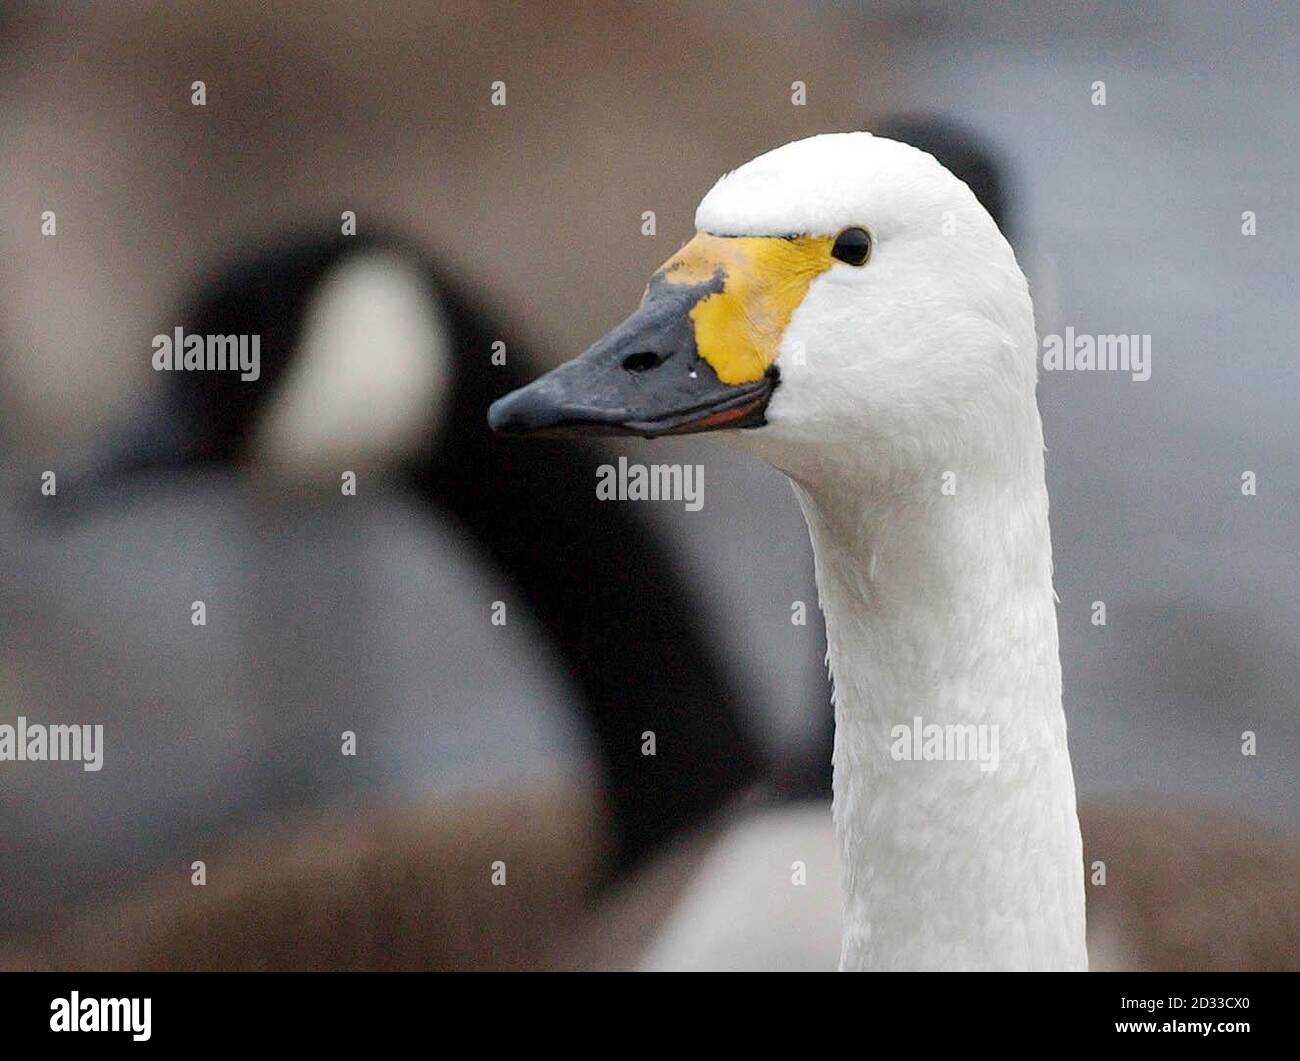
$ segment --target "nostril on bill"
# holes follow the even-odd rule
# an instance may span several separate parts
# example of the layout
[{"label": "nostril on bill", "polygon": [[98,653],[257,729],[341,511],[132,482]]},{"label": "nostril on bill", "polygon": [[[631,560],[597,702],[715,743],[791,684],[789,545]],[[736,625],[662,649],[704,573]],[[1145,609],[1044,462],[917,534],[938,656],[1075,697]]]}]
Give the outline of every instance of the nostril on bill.
[{"label": "nostril on bill", "polygon": [[666,359],[665,355],[655,352],[645,351],[631,354],[625,357],[622,362],[622,368],[628,372],[639,373],[649,371],[659,366]]}]

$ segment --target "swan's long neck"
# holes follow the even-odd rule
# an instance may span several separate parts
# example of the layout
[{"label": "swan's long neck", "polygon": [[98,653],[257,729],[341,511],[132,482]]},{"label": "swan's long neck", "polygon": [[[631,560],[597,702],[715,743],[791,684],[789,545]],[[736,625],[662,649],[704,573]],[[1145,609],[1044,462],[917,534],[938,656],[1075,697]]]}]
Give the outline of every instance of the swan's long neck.
[{"label": "swan's long neck", "polygon": [[829,481],[795,484],[810,527],[835,689],[834,814],[843,860],[846,903],[841,967],[855,969],[1085,969],[1083,863],[1063,711],[1041,440],[1036,411],[1026,432],[1027,451],[991,477],[958,469],[951,495],[941,490],[942,474],[906,490],[888,489],[842,470]]}]

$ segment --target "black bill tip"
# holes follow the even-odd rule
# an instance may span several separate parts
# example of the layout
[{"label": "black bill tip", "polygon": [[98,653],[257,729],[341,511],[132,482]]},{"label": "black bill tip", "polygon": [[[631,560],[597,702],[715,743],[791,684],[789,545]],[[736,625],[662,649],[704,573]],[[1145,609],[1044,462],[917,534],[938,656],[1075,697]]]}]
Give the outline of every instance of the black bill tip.
[{"label": "black bill tip", "polygon": [[623,410],[585,407],[568,400],[550,377],[544,377],[493,402],[488,411],[489,426],[495,433],[514,436],[588,433],[618,433]]}]

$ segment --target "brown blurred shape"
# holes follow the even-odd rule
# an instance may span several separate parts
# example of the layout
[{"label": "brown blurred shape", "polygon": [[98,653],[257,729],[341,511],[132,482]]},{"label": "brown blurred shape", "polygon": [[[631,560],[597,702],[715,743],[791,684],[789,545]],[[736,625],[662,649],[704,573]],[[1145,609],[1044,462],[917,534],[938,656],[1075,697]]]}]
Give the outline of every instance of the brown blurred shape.
[{"label": "brown blurred shape", "polygon": [[[102,970],[520,970],[551,967],[590,896],[604,852],[600,815],[591,792],[556,789],[513,793],[466,803],[380,809],[344,816],[326,815],[249,837],[206,859],[207,885],[193,886],[188,865],[181,864],[134,897],[92,912],[48,946],[35,942],[25,950],[25,961],[44,968]],[[492,884],[493,862],[506,864],[506,884]]]},{"label": "brown blurred shape", "polygon": [[1097,965],[1096,942],[1105,950],[1117,942],[1126,956],[1125,967],[1148,970],[1247,971],[1300,971],[1300,845],[1219,810],[1130,802],[1095,803],[1080,808],[1087,878],[1096,859],[1106,862],[1106,885],[1087,885],[1090,950]]}]

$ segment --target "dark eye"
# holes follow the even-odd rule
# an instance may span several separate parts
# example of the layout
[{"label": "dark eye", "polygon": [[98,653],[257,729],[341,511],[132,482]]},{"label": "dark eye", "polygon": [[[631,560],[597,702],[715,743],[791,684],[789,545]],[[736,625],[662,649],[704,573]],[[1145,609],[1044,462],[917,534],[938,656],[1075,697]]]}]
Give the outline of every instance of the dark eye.
[{"label": "dark eye", "polygon": [[832,257],[854,266],[861,266],[867,261],[871,251],[871,237],[865,229],[858,227],[852,227],[846,229],[839,234],[831,250]]}]

